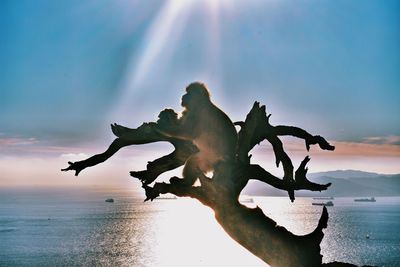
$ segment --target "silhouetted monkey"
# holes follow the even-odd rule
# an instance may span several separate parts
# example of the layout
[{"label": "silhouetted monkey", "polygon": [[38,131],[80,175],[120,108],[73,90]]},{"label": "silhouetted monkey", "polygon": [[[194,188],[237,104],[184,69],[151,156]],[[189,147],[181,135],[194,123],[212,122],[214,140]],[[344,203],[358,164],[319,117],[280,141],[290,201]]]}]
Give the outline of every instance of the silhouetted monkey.
[{"label": "silhouetted monkey", "polygon": [[182,115],[175,127],[159,127],[161,133],[171,137],[192,141],[199,151],[188,158],[183,169],[183,183],[186,185],[193,185],[196,180],[200,175],[213,170],[216,163],[220,161],[226,161],[234,158],[235,156],[237,141],[237,132],[230,118],[221,110],[211,102],[209,91],[203,83],[195,82],[186,87],[186,94],[183,95],[181,104],[184,108]]}]

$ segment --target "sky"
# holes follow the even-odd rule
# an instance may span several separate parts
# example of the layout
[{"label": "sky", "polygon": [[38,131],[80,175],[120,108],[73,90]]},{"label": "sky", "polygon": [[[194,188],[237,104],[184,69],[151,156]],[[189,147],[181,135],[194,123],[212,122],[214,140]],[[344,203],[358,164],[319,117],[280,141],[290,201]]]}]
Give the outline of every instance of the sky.
[{"label": "sky", "polygon": [[[166,144],[127,148],[108,162],[85,171],[76,179],[72,173],[60,173],[68,160],[75,161],[105,150],[113,139],[109,124],[115,122],[135,128],[145,121],[155,121],[159,112],[167,106],[181,112],[180,102],[185,86],[194,81],[203,81],[208,85],[213,102],[226,112],[233,121],[243,120],[256,100],[266,105],[272,124],[298,126],[314,134],[321,134],[337,147],[335,152],[319,151],[317,146],[307,153],[302,142],[285,137],[285,147],[297,166],[306,155],[311,155],[310,172],[343,169],[354,169],[382,173],[400,173],[400,2],[372,0],[358,1],[220,0],[148,0],[28,1],[5,1],[0,2],[0,61],[2,66],[0,74],[0,186],[17,185],[25,186],[48,185],[103,185],[107,184],[136,186],[137,182],[128,176],[128,170],[142,170],[147,162],[169,152],[172,148]],[[272,152],[267,142],[256,148],[254,160],[274,172]]]}]

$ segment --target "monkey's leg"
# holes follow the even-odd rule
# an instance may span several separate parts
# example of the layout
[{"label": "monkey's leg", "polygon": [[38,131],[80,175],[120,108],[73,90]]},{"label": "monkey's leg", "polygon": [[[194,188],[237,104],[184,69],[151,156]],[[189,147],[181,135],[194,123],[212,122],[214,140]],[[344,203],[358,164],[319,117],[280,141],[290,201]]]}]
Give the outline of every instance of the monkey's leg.
[{"label": "monkey's leg", "polygon": [[143,184],[147,185],[151,183],[161,174],[165,172],[179,167],[185,163],[186,158],[179,155],[183,154],[175,151],[174,152],[148,163],[147,166],[147,170],[141,171],[131,171],[130,174],[132,176],[140,179]]},{"label": "monkey's leg", "polygon": [[[201,173],[201,171],[199,168],[199,162],[200,158],[198,152],[187,159],[183,171],[183,180],[179,178],[179,182],[183,184],[188,186],[192,186]],[[174,182],[178,182],[178,179],[174,179],[173,181],[169,180],[173,183]]]}]

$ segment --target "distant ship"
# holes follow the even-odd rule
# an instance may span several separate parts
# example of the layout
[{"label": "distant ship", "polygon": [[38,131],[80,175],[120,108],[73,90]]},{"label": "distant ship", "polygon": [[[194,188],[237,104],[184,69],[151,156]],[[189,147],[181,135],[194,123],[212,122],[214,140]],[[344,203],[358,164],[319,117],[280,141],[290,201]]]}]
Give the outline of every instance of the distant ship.
[{"label": "distant ship", "polygon": [[331,201],[329,201],[325,203],[312,203],[312,205],[319,206],[334,206],[333,202]]},{"label": "distant ship", "polygon": [[155,199],[164,200],[173,200],[177,199],[177,197],[173,195],[171,196],[159,196]]},{"label": "distant ship", "polygon": [[105,202],[112,203],[114,202],[114,199],[113,198],[109,198],[105,200]]},{"label": "distant ship", "polygon": [[319,200],[332,200],[335,198],[333,197],[315,197],[312,199]]},{"label": "distant ship", "polygon": [[254,203],[254,202],[253,198],[239,198],[239,202],[242,203]]},{"label": "distant ship", "polygon": [[376,202],[375,198],[373,197],[369,198],[355,199],[353,200],[356,202]]}]

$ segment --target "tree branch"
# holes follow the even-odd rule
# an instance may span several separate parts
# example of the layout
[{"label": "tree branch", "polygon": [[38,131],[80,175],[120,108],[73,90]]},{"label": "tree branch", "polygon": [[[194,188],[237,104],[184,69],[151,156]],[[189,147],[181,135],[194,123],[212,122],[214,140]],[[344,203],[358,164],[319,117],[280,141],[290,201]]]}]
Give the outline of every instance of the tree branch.
[{"label": "tree branch", "polygon": [[105,161],[113,155],[119,150],[124,147],[127,146],[135,144],[135,142],[131,140],[127,140],[119,138],[116,138],[105,152],[98,154],[95,155],[87,159],[81,161],[73,162],[68,162],[69,166],[67,168],[61,169],[61,171],[65,171],[74,170],[75,172],[75,176],[78,176],[81,171],[88,167],[94,166]]},{"label": "tree branch", "polygon": [[310,157],[306,156],[298,168],[295,173],[295,178],[296,184],[299,188],[306,189],[312,191],[322,191],[327,189],[331,184],[332,183],[323,184],[319,184],[309,181],[306,176],[308,169],[305,165],[310,161]]},{"label": "tree branch", "polygon": [[[145,189],[146,198],[145,201],[151,200],[151,201],[158,197],[161,194],[165,194],[170,193],[182,197],[189,197],[194,198],[198,200],[205,205],[209,206],[211,205],[209,200],[206,196],[210,194],[201,187],[188,186],[182,183],[177,182],[173,182],[169,183],[161,182],[163,183],[155,183],[153,187],[146,185],[141,186]],[[178,177],[171,178],[172,182],[173,180]]]},{"label": "tree branch", "polygon": [[[320,245],[323,235],[322,229],[327,227],[328,214],[325,206],[318,225],[312,233],[304,236],[296,236],[266,216],[259,208],[251,209],[242,205],[238,201],[239,194],[251,178],[267,183],[278,189],[288,191],[290,199],[294,201],[294,190],[322,191],[327,189],[331,184],[319,184],[309,181],[306,176],[308,170],[306,166],[310,158],[306,156],[294,174],[293,163],[285,151],[279,136],[288,135],[304,139],[308,151],[311,144],[318,144],[323,150],[333,150],[334,146],[330,145],[322,136],[314,136],[299,128],[287,126],[275,126],[270,125],[265,106],[260,106],[259,102],[255,102],[245,121],[234,124],[241,126],[236,150],[237,157],[224,161],[220,161],[213,166],[213,179],[208,178],[203,174],[199,178],[201,186],[187,186],[179,177],[172,177],[169,183],[156,183],[152,186],[149,185],[161,174],[184,164],[189,157],[198,150],[192,142],[170,137],[164,134],[162,129],[170,129],[179,126],[179,121],[175,112],[170,109],[166,109],[161,112],[157,123],[145,123],[135,129],[128,128],[117,124],[111,125],[112,131],[117,137],[106,151],[82,161],[71,163],[62,171],[75,170],[75,175],[87,167],[93,166],[105,161],[123,147],[162,141],[170,142],[176,149],[171,153],[148,163],[145,171],[130,171],[131,175],[138,178],[142,181],[146,196],[145,201],[152,200],[161,194],[170,193],[177,196],[194,198],[214,210],[216,219],[230,236],[255,255],[267,263],[276,266],[304,267],[311,266],[320,266],[322,259],[320,252]],[[258,165],[250,164],[250,150],[265,139],[271,143],[276,158],[275,162],[278,167],[281,162],[285,174],[282,179],[276,177]]]},{"label": "tree branch", "polygon": [[175,149],[172,153],[155,160],[147,165],[147,171],[131,172],[131,175],[138,178],[147,184],[152,182],[162,173],[176,168],[184,164],[187,158],[198,150],[191,142],[165,136],[161,134],[157,129],[159,123],[143,123],[140,127],[133,129],[116,124],[112,124],[111,128],[114,134],[118,136],[111,144],[105,152],[95,155],[85,160],[74,162],[68,162],[69,166],[66,168],[60,170],[64,171],[75,170],[75,176],[78,176],[82,170],[88,167],[94,166],[105,161],[122,148],[126,146],[135,145],[146,144],[161,141],[166,141],[172,144]]},{"label": "tree branch", "polygon": [[283,145],[281,141],[276,135],[268,134],[265,138],[271,143],[276,159],[276,163],[277,167],[279,167],[279,163],[282,162],[282,164],[284,172],[283,180],[287,185],[289,197],[292,202],[296,199],[295,198],[294,192],[292,189],[292,184],[294,183],[293,176],[293,172],[294,168],[291,160],[287,154],[284,150]]},{"label": "tree branch", "polygon": [[[300,190],[321,191],[326,190],[332,183],[324,184],[320,184],[314,183],[310,181],[304,175],[303,177],[303,172],[307,172],[304,169],[301,164],[296,173],[296,179],[293,184],[289,184],[283,180],[273,175],[260,166],[252,164],[248,166],[248,175],[249,179],[253,179],[261,181],[266,183],[278,189],[287,191],[292,190]],[[305,160],[301,163],[305,162]]]},{"label": "tree branch", "polygon": [[[306,143],[307,150],[309,150],[311,144],[318,144],[322,149],[329,150],[334,150],[334,146],[330,145],[322,136],[314,136],[302,129],[297,127],[283,126],[272,126],[269,121],[271,114],[267,116],[265,107],[264,105],[260,106],[259,102],[255,102],[251,110],[247,116],[245,122],[236,122],[235,124],[241,127],[239,134],[238,151],[239,158],[244,162],[249,160],[248,152],[257,144],[266,139],[272,145],[276,160],[275,162],[278,168],[281,161],[284,172],[283,180],[279,182],[281,189],[285,187],[289,194],[289,197],[293,202],[295,198],[293,189],[299,186],[320,191],[319,188],[328,188],[311,182],[304,175],[300,175],[302,170],[296,170],[300,172],[295,176],[300,180],[295,182],[293,178],[294,174],[293,173],[294,168],[291,159],[284,150],[283,145],[278,136],[289,135],[304,139]],[[272,182],[276,184],[274,180]]]},{"label": "tree branch", "polygon": [[307,151],[309,151],[310,147],[310,145],[317,144],[322,148],[320,149],[334,151],[335,147],[331,145],[322,137],[318,135],[313,136],[306,131],[300,128],[291,126],[284,126],[281,125],[273,127],[273,130],[276,135],[283,136],[288,135],[300,138],[305,140]]}]

